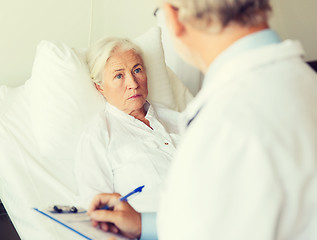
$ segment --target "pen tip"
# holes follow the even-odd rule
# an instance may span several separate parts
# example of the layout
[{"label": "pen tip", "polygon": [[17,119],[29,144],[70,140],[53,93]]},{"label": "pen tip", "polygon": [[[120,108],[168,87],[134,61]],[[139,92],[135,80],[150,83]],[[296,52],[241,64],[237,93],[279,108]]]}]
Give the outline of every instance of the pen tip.
[{"label": "pen tip", "polygon": [[144,185],[139,187],[136,189],[137,192],[141,192],[144,187]]}]

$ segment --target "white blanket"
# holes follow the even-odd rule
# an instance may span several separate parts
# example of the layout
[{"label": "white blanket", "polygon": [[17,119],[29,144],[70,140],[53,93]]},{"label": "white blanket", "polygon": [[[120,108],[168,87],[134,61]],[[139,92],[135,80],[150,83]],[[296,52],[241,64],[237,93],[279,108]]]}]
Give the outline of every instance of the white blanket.
[{"label": "white blanket", "polygon": [[[73,204],[76,194],[76,189],[67,189],[58,172],[51,172],[49,167],[44,163],[39,155],[34,137],[30,128],[30,118],[28,108],[29,100],[26,93],[27,89],[27,85],[14,89],[9,89],[5,87],[0,88],[0,155],[0,197],[21,239],[77,239],[76,235],[35,212],[31,207],[46,207],[50,204],[62,203],[67,204]],[[59,163],[62,172],[64,167]]]}]

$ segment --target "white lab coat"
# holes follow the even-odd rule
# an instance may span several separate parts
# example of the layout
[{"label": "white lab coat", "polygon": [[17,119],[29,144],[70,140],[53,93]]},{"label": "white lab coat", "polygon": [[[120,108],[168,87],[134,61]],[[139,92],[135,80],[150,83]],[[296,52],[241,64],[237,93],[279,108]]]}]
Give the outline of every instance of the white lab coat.
[{"label": "white lab coat", "polygon": [[237,56],[224,64],[213,76],[184,113],[184,126],[200,110],[199,114],[190,124],[179,147],[168,178],[167,184],[162,192],[158,218],[159,239],[166,240],[185,239],[240,240],[261,240],[294,239],[317,240],[317,113],[317,76],[302,60],[303,50],[298,42],[287,41],[256,49]]}]

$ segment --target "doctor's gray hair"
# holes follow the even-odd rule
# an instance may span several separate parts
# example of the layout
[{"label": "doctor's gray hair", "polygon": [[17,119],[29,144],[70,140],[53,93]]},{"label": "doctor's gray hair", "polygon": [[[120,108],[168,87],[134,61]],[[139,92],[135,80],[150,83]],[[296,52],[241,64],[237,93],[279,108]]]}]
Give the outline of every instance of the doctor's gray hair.
[{"label": "doctor's gray hair", "polygon": [[123,52],[132,50],[143,59],[143,53],[140,47],[135,44],[131,41],[127,39],[123,38],[105,38],[100,40],[95,44],[89,48],[86,54],[87,63],[89,68],[91,80],[100,86],[103,82],[102,75],[103,77],[104,68],[107,61],[111,56],[114,52],[119,51]]},{"label": "doctor's gray hair", "polygon": [[262,23],[266,23],[268,19],[268,13],[271,11],[270,0],[162,0],[169,3],[179,10],[179,20],[188,23],[197,29],[214,31],[212,28],[212,23],[218,23],[218,30],[220,30],[232,23],[238,24],[242,26],[256,26]]}]

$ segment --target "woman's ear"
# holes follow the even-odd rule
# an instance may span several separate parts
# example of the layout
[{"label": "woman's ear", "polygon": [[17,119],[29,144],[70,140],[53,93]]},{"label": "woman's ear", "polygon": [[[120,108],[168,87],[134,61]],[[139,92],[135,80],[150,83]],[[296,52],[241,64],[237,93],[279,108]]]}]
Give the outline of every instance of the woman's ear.
[{"label": "woman's ear", "polygon": [[97,90],[101,93],[103,93],[103,89],[101,85],[97,83],[94,83],[95,86]]},{"label": "woman's ear", "polygon": [[170,30],[172,34],[178,37],[182,36],[185,30],[185,27],[183,23],[179,21],[179,16],[178,18],[179,13],[177,8],[172,5],[168,3],[164,3],[163,7],[165,15],[167,27],[168,25]]}]

